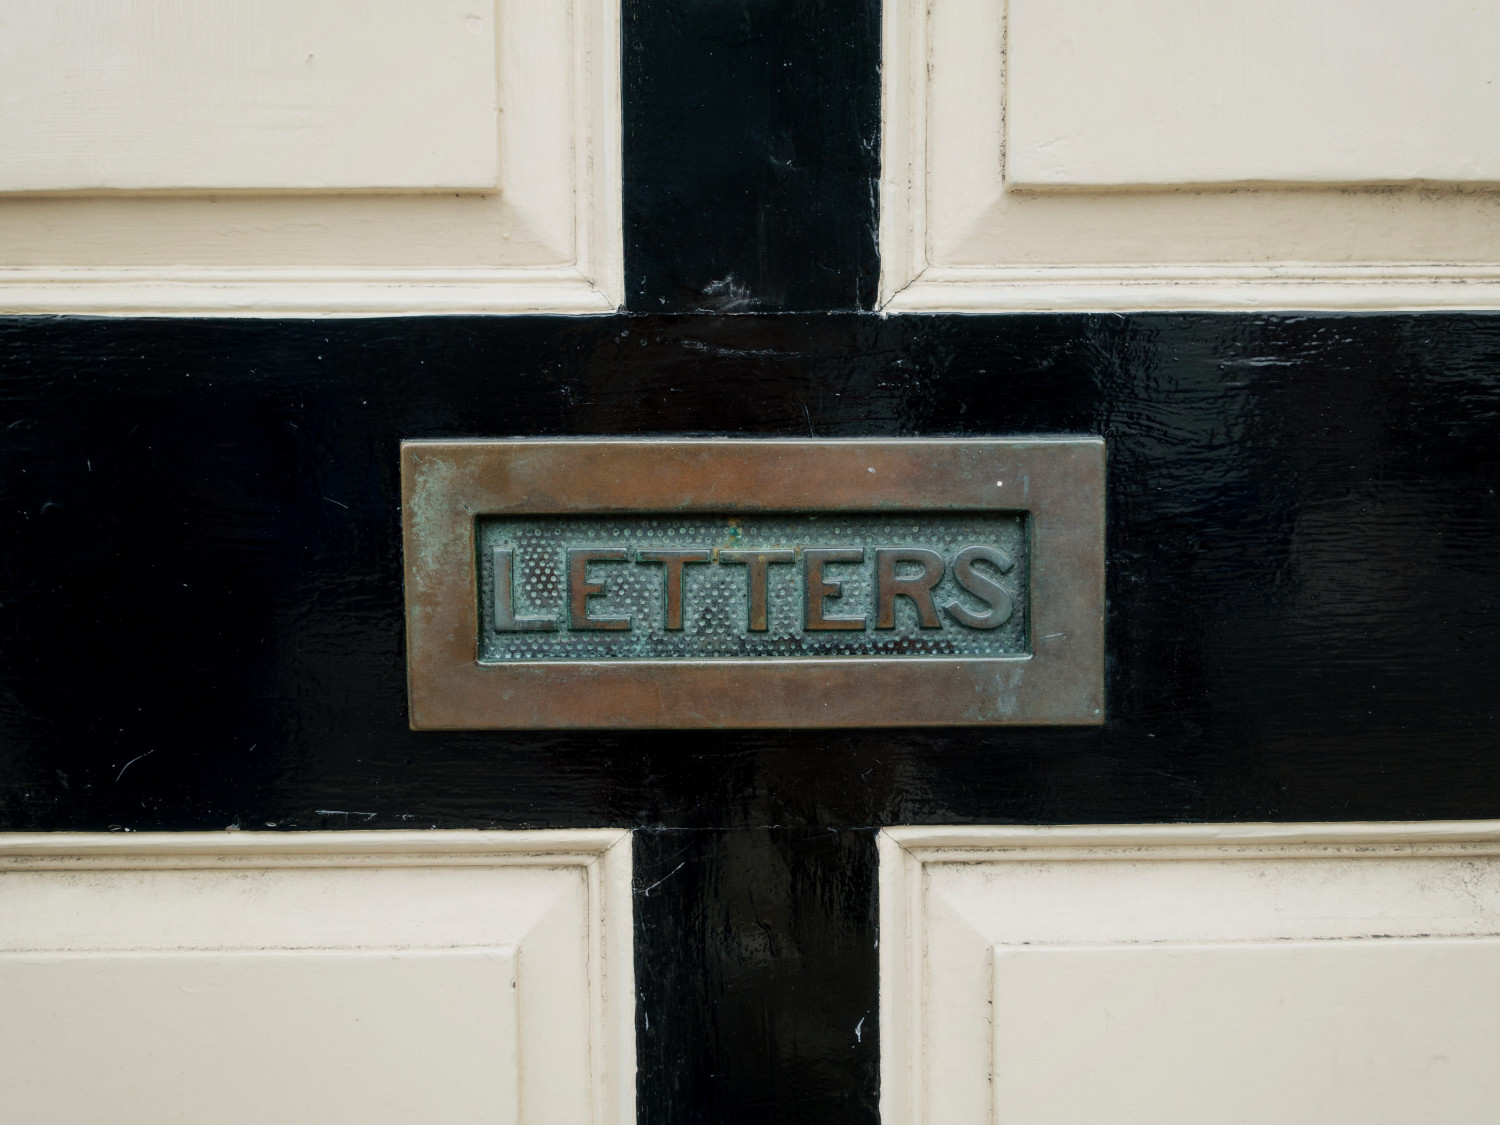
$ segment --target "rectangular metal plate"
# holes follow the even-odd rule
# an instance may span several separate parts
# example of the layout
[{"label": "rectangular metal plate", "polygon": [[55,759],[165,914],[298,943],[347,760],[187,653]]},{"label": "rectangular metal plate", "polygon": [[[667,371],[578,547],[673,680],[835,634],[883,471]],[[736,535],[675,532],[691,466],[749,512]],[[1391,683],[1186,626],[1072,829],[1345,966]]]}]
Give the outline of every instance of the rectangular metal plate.
[{"label": "rectangular metal plate", "polygon": [[413,728],[809,727],[1004,724],[1097,724],[1103,719],[1103,442],[1093,438],[857,440],[518,440],[402,443],[410,705]]}]

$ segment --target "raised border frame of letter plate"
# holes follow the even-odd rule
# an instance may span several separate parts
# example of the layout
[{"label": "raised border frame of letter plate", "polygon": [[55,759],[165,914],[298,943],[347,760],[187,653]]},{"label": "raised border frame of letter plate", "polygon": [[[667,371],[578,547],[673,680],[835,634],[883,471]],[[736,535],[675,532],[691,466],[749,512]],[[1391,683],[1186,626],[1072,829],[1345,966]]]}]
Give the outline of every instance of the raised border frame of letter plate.
[{"label": "raised border frame of letter plate", "polygon": [[[401,458],[410,724],[415,729],[823,728],[997,725],[1098,725],[1104,719],[1104,441],[1095,437],[1047,436],[1022,438],[810,439],[519,439],[402,442]],[[899,512],[1025,511],[1030,522],[1030,653],[996,657],[635,660],[480,663],[476,519],[485,515],[727,512]]]}]

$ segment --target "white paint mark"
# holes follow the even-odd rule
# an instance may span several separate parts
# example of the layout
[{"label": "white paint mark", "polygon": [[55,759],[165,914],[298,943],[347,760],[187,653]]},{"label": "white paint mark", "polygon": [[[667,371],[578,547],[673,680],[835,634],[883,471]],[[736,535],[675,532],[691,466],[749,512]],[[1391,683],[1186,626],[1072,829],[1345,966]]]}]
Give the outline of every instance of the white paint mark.
[{"label": "white paint mark", "polygon": [[154,753],[155,749],[153,748],[131,759],[124,764],[117,775],[117,783],[130,765],[137,761]]},{"label": "white paint mark", "polygon": [[640,892],[644,896],[649,896],[650,892],[681,870],[685,865],[685,860],[677,865],[674,869],[658,880]]},{"label": "white paint mark", "polygon": [[861,1017],[854,1030],[857,1043],[862,1043],[862,1027],[865,1017]]}]

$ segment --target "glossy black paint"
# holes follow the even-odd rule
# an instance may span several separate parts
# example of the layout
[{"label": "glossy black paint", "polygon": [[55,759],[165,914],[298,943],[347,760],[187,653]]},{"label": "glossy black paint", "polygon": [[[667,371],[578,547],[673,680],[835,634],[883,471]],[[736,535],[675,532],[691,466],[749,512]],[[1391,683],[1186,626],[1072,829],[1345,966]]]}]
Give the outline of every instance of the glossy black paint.
[{"label": "glossy black paint", "polygon": [[[821,317],[289,323],[14,321],[0,329],[3,681],[4,818],[14,828],[342,824],[317,809],[371,812],[369,824],[869,825],[896,821],[1485,815],[1497,811],[1494,674],[1500,638],[1500,318],[897,318]],[[1098,432],[1109,438],[1109,722],[1106,729],[816,735],[416,735],[405,729],[395,448],[403,436],[668,432],[790,434],[1035,433]]]},{"label": "glossy black paint", "polygon": [[878,1085],[877,973],[874,832],[791,825],[716,831],[643,831],[636,834],[637,1042],[642,1122],[877,1122]]},{"label": "glossy black paint", "polygon": [[[637,833],[642,1121],[873,1121],[877,1088],[874,829],[888,823],[1411,818],[1500,816],[1500,756],[1494,739],[1500,613],[1500,317],[915,317],[809,316],[285,322],[0,321],[0,828],[24,830],[625,825]],[[651,433],[841,434],[1102,433],[1109,443],[1109,719],[1103,730],[416,735],[405,728],[396,449],[401,437]]]},{"label": "glossy black paint", "polygon": [[628,306],[647,313],[708,309],[720,313],[872,307],[878,273],[876,199],[879,170],[879,3],[865,0],[624,0],[624,200]]}]

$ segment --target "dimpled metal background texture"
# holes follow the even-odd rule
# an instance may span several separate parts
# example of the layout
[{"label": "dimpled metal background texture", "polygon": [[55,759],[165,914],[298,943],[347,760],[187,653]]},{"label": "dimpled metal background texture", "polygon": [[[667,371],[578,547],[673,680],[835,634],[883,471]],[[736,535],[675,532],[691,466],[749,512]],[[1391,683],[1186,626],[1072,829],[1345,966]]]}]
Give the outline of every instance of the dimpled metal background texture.
[{"label": "dimpled metal background texture", "polygon": [[[1022,515],[973,514],[957,515],[885,513],[877,515],[810,513],[791,516],[621,516],[604,519],[481,517],[478,526],[482,661],[569,659],[760,658],[810,656],[1004,656],[1026,652],[1026,534]],[[864,562],[827,564],[825,580],[840,583],[842,594],[825,602],[829,615],[868,618],[866,629],[815,632],[803,629],[804,569],[801,561],[768,567],[768,630],[749,631],[747,566],[724,563],[692,564],[683,567],[683,629],[665,629],[665,566],[631,561],[589,563],[587,579],[606,588],[588,603],[592,617],[629,617],[629,630],[568,631],[564,550],[570,547],[624,547],[632,551],[693,548],[757,549],[806,547],[863,548]],[[990,574],[1011,597],[1012,611],[1007,621],[995,629],[969,629],[940,612],[941,628],[920,628],[917,607],[907,598],[896,598],[894,629],[875,629],[874,551],[878,547],[917,547],[937,551],[948,565],[932,593],[937,608],[953,601],[979,614],[988,607],[956,583],[950,563],[958,551],[975,544],[997,548],[1016,565],[1007,575]],[[514,605],[517,616],[548,618],[558,625],[554,632],[498,632],[494,629],[492,548],[515,551]],[[899,567],[898,577],[914,568]]]}]

